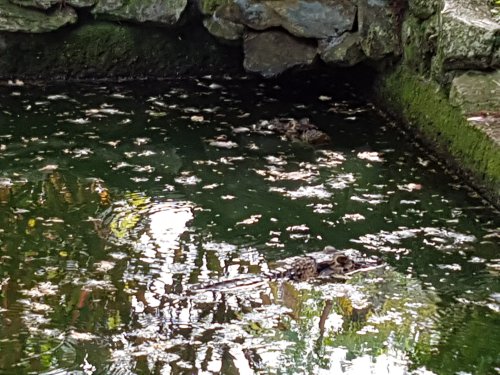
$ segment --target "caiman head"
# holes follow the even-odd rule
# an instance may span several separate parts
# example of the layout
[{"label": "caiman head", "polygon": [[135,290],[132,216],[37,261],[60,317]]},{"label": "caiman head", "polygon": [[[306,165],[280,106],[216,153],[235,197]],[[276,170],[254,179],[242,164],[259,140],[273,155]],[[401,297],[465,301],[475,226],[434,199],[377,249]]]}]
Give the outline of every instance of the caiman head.
[{"label": "caiman head", "polygon": [[318,274],[321,276],[342,275],[348,275],[360,271],[372,269],[380,265],[381,261],[378,259],[356,256],[349,254],[344,251],[340,251],[330,246],[328,246],[322,251],[328,255],[326,259],[322,259],[317,265]]}]

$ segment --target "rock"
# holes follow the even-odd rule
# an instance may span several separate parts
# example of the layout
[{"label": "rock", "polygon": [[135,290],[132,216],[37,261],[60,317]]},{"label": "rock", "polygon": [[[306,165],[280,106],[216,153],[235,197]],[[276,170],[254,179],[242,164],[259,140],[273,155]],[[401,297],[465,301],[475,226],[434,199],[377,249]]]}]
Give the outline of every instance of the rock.
[{"label": "rock", "polygon": [[[48,9],[53,6],[57,4],[62,4],[63,0],[8,0],[12,3],[25,7],[37,8],[42,9]],[[76,8],[89,7],[95,5],[97,2],[97,0],[66,0],[65,4]]]},{"label": "rock", "polygon": [[53,31],[69,24],[74,24],[77,20],[77,15],[73,8],[67,7],[55,10],[49,14],[37,10],[24,8],[7,2],[7,0],[0,0],[0,31],[34,33],[41,33]]},{"label": "rock", "polygon": [[333,35],[339,35],[345,32],[353,29],[356,13],[356,6],[351,0],[320,0],[314,1],[298,0],[291,0],[287,1],[267,1],[266,5],[280,17],[280,26],[284,28],[292,34],[299,37],[310,38],[326,38]]},{"label": "rock", "polygon": [[356,13],[356,6],[351,0],[288,0],[276,1],[270,0],[266,1],[248,0],[231,0],[230,2],[222,6],[216,11],[217,15],[230,21],[243,24],[255,30],[263,30],[274,27],[281,27],[297,37],[310,38],[325,38],[341,34],[353,29]]},{"label": "rock", "polygon": [[427,19],[437,12],[439,8],[439,4],[438,0],[409,0],[408,4],[411,14],[418,18],[423,20]]},{"label": "rock", "polygon": [[94,5],[97,4],[98,0],[66,0],[66,4],[76,8],[80,8],[89,7]]},{"label": "rock", "polygon": [[416,71],[427,76],[431,66],[431,58],[435,55],[437,46],[437,15],[426,20],[422,20],[414,16],[410,15],[404,21],[402,29],[402,37],[404,60],[404,64],[411,67]]},{"label": "rock", "polygon": [[491,64],[489,65],[493,68],[500,68],[500,41],[498,41],[494,47],[494,51],[492,57]]},{"label": "rock", "polygon": [[198,0],[196,1],[199,11],[204,15],[213,15],[217,8],[222,5],[227,3],[227,0]]},{"label": "rock", "polygon": [[113,20],[122,20],[140,23],[153,23],[164,26],[175,26],[180,19],[182,14],[186,8],[188,0],[99,0],[91,12],[101,18]]},{"label": "rock", "polygon": [[399,32],[396,17],[393,13],[390,0],[358,0],[358,26],[361,37],[361,46],[366,56],[373,60],[379,60],[389,55],[399,55],[401,51],[399,40]]},{"label": "rock", "polygon": [[498,51],[495,45],[496,41],[500,36],[500,24],[493,19],[490,11],[485,1],[481,0],[444,0],[444,7],[439,16],[439,30],[438,51],[435,63],[435,71],[447,71],[457,69],[463,70],[468,69],[484,69],[490,67],[494,56]]},{"label": "rock", "polygon": [[339,66],[353,66],[364,60],[366,57],[363,52],[360,41],[361,39],[358,33],[345,33],[338,37],[334,37],[327,39],[319,40],[318,51],[322,60],[327,63]]},{"label": "rock", "polygon": [[455,106],[461,108],[463,113],[468,114],[484,111],[485,112],[495,112],[500,116],[500,70],[491,73],[472,71],[459,75],[453,79],[450,91],[450,103]]},{"label": "rock", "polygon": [[241,24],[235,23],[215,16],[209,18],[203,19],[203,24],[208,31],[213,35],[218,38],[231,41],[238,40],[242,37],[245,27]]},{"label": "rock", "polygon": [[242,0],[230,0],[230,1],[218,8],[215,13],[216,16],[233,22],[243,24],[255,30],[263,30],[274,27],[280,26],[280,18],[266,6],[266,4],[261,2]]},{"label": "rock", "polygon": [[9,0],[11,3],[25,7],[29,7],[41,9],[48,9],[54,5],[60,3],[60,0]]},{"label": "rock", "polygon": [[[487,135],[496,146],[497,154],[500,147],[500,71],[487,73],[470,71],[454,78],[452,82],[450,93],[450,103],[454,106],[459,107],[466,116],[469,124]],[[500,168],[500,158],[493,158],[488,160],[488,165],[492,168]]]},{"label": "rock", "polygon": [[272,77],[277,75],[292,67],[302,65],[308,65],[312,63],[316,55],[316,47],[305,41],[296,38],[282,31],[267,31],[259,33],[252,32],[247,34],[244,38],[244,67],[247,71],[259,73],[265,77]]}]

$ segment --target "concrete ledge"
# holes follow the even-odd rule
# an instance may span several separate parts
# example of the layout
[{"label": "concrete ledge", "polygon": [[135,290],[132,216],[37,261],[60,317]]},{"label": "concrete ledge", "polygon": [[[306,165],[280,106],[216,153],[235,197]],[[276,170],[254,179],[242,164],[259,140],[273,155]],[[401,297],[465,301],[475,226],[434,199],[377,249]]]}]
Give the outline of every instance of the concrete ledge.
[{"label": "concrete ledge", "polygon": [[485,128],[469,121],[459,108],[452,106],[447,96],[436,83],[421,78],[403,67],[381,77],[375,85],[375,96],[377,101],[392,114],[399,118],[413,130],[420,134],[423,140],[435,149],[462,172],[471,177],[472,183],[488,197],[496,206],[500,206],[500,148],[492,133]]}]

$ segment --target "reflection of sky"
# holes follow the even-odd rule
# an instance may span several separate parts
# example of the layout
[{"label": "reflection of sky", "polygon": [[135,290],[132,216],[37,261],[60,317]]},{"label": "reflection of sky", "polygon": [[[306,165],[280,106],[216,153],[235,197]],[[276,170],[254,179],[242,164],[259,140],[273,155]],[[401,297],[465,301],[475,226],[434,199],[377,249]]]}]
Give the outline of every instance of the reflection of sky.
[{"label": "reflection of sky", "polygon": [[[152,237],[152,239],[157,246],[157,250],[161,253],[167,253],[173,250],[179,246],[179,236],[186,230],[186,226],[189,221],[193,219],[192,206],[187,203],[171,202],[162,202],[152,207],[153,214],[149,215],[150,224],[149,233]],[[145,236],[150,237],[146,233]]]},{"label": "reflection of sky", "polygon": [[[193,219],[192,205],[185,202],[177,202],[169,201],[153,204],[146,214],[149,223],[149,227],[147,231],[143,232],[137,245],[143,256],[141,260],[148,263],[157,263],[159,267],[159,274],[155,281],[158,284],[173,285],[174,261],[175,250],[179,248],[179,237],[186,231],[188,222]],[[157,262],[158,255],[160,255],[162,262]],[[162,287],[157,285],[156,289],[161,291]]]}]

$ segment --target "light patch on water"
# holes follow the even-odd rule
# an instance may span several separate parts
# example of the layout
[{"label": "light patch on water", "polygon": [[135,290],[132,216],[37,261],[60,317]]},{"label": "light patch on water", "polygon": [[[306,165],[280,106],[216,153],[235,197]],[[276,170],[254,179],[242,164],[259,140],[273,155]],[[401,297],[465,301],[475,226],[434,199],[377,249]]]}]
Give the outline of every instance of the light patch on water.
[{"label": "light patch on water", "polygon": [[327,199],[331,198],[332,194],[326,190],[325,185],[321,184],[314,186],[302,186],[295,190],[289,191],[284,188],[274,187],[270,187],[269,190],[271,192],[277,192],[282,194],[292,199],[308,198]]},{"label": "light patch on water", "polygon": [[309,182],[314,180],[318,176],[318,172],[313,170],[305,170],[286,172],[277,167],[273,166],[268,166],[268,170],[253,170],[259,175],[265,177],[265,180],[273,182],[276,181],[284,181],[284,180]]},{"label": "light patch on water", "polygon": [[422,243],[433,247],[440,250],[456,251],[458,247],[478,241],[474,235],[469,235],[442,228],[424,227],[411,229],[407,228],[401,228],[392,232],[382,231],[376,234],[367,234],[362,236],[357,239],[351,239],[352,242],[364,244],[366,248],[380,250],[388,252],[401,252],[401,248],[395,248],[387,245],[399,245],[406,239],[414,238],[418,236],[422,237]]},{"label": "light patch on water", "polygon": [[342,153],[331,150],[319,150],[315,152],[319,155],[316,159],[316,161],[320,167],[334,168],[342,164],[346,159],[346,158]]},{"label": "light patch on water", "polygon": [[175,249],[179,246],[179,236],[187,230],[187,223],[191,221],[194,217],[191,203],[184,202],[162,202],[152,205],[150,208],[150,212],[154,212],[148,217],[150,222],[149,227],[149,231],[155,243],[158,247],[158,251],[163,252],[171,251]]},{"label": "light patch on water", "polygon": [[35,298],[40,297],[51,295],[56,295],[58,291],[58,286],[53,284],[49,281],[45,282],[43,282],[34,286],[34,287],[29,290],[21,290],[20,292],[25,295],[28,296]]},{"label": "light patch on water", "polygon": [[356,180],[354,174],[350,173],[342,173],[344,174],[339,174],[328,180],[327,181],[328,186],[332,187],[330,188],[341,190],[346,188],[353,184]]}]

